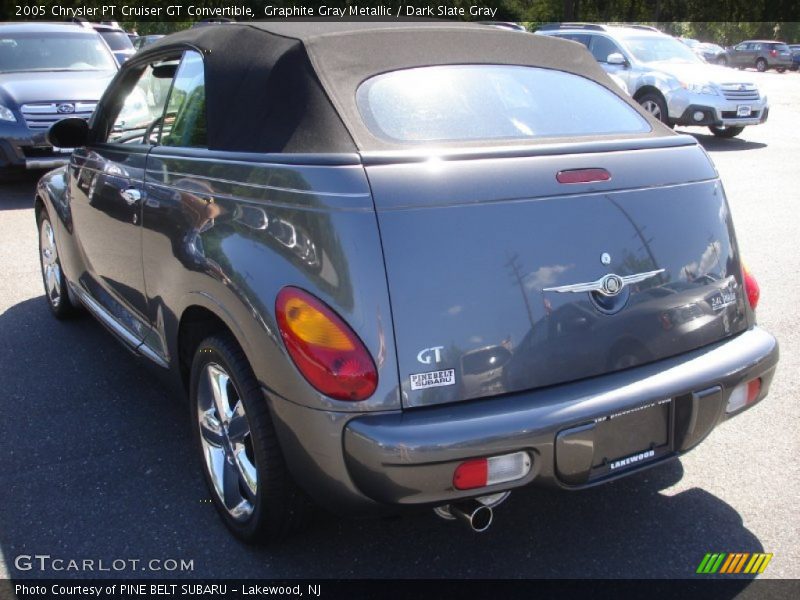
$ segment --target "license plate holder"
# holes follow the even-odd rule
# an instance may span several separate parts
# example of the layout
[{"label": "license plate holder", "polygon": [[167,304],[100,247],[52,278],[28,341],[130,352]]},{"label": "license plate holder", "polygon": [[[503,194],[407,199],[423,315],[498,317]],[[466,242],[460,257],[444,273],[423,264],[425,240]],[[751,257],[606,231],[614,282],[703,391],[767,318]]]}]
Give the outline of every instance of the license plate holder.
[{"label": "license plate holder", "polygon": [[595,423],[594,442],[594,459],[589,479],[591,480],[621,473],[657,459],[673,451],[673,424],[674,418],[673,399],[665,399],[643,406],[609,415],[600,419]]},{"label": "license plate holder", "polygon": [[751,106],[749,105],[738,105],[737,108],[737,116],[740,117],[749,117],[752,111]]}]

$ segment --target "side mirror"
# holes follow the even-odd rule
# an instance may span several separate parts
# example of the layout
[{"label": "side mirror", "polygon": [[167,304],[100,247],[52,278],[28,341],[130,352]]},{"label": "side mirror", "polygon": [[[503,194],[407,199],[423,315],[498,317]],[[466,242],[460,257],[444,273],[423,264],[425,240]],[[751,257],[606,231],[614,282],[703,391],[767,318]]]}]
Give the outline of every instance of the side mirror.
[{"label": "side mirror", "polygon": [[89,126],[86,120],[75,117],[60,120],[51,126],[47,134],[47,139],[48,143],[56,147],[63,148],[75,148],[87,145],[89,134]]},{"label": "side mirror", "polygon": [[607,56],[607,63],[614,65],[621,65],[626,66],[628,63],[624,56],[620,53],[615,52]]}]

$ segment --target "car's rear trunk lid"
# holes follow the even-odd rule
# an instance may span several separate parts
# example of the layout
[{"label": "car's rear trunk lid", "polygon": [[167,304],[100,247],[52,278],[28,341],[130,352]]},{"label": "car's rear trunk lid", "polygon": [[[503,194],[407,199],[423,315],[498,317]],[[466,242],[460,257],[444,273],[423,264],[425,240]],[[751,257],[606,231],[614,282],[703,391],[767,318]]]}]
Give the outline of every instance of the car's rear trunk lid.
[{"label": "car's rear trunk lid", "polygon": [[[676,355],[745,330],[748,318],[739,259],[725,196],[714,169],[703,150],[691,140],[678,136],[640,144],[660,147],[618,150],[589,145],[564,149],[543,148],[537,156],[438,158],[398,161],[385,156],[365,157],[380,226],[393,315],[401,384],[405,407],[438,404],[521,391],[594,376]],[[577,169],[605,169],[610,180],[572,184],[558,183],[557,173]],[[606,291],[573,291],[572,285],[594,283]],[[622,283],[621,293],[607,295]]]}]

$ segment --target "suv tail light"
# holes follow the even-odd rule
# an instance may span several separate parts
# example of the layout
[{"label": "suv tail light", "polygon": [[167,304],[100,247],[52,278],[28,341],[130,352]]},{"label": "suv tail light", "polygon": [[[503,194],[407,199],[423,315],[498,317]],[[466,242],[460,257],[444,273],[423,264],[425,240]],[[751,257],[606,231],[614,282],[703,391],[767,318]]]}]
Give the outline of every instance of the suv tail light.
[{"label": "suv tail light", "polygon": [[770,55],[773,57],[776,57],[778,54],[777,50],[773,49],[770,51]]},{"label": "suv tail light", "polygon": [[364,400],[373,394],[377,386],[377,370],[371,356],[362,342],[347,324],[331,309],[317,298],[299,288],[285,287],[279,293],[276,300],[276,315],[279,329],[289,354],[296,366],[313,387],[323,394],[339,400],[356,401]]},{"label": "suv tail light", "polygon": [[745,291],[746,292],[748,301],[752,309],[755,310],[758,304],[760,297],[760,287],[756,279],[749,270],[743,263],[742,267]]}]

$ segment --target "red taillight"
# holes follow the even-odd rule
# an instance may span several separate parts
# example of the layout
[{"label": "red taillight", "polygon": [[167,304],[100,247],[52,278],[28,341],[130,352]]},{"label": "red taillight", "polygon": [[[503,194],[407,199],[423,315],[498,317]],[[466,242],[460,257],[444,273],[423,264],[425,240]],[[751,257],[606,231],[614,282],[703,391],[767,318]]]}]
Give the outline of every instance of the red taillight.
[{"label": "red taillight", "polygon": [[760,297],[760,288],[756,278],[752,275],[747,266],[743,264],[742,267],[745,291],[747,295],[748,301],[752,309],[755,310],[758,304]]},{"label": "red taillight", "polygon": [[566,184],[571,184],[586,183],[602,181],[607,181],[611,178],[610,174],[607,170],[599,168],[587,168],[585,169],[576,169],[561,171],[557,173],[556,178],[559,183]]},{"label": "red taillight", "polygon": [[286,287],[279,292],[276,302],[276,316],[280,332],[290,356],[304,377],[320,392],[335,399],[353,401],[364,400],[373,394],[377,386],[377,370],[371,356],[359,338],[334,311],[309,293],[294,287]]},{"label": "red taillight", "polygon": [[773,49],[770,51],[770,55],[774,57],[776,57],[778,54],[777,50]]}]

